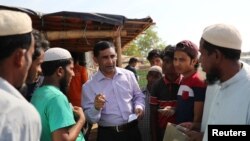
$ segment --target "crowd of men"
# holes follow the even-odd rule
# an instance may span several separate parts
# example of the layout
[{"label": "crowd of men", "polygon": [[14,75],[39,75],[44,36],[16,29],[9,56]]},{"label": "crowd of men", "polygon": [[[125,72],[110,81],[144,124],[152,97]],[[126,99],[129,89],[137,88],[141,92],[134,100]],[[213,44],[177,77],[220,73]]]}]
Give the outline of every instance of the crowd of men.
[{"label": "crowd of men", "polygon": [[[246,92],[250,92],[250,68],[248,64],[240,61],[241,47],[242,42],[240,33],[234,26],[225,24],[216,24],[206,27],[201,35],[199,47],[189,40],[183,40],[172,46],[167,46],[162,52],[157,49],[150,51],[147,58],[151,65],[147,75],[147,85],[142,91],[138,84],[138,79],[134,68],[138,60],[133,57],[126,69],[117,67],[117,55],[114,44],[109,41],[98,41],[93,48],[93,59],[99,66],[98,71],[87,81],[86,74],[82,77],[77,69],[73,68],[77,66],[77,61],[68,50],[58,47],[49,47],[49,42],[37,31],[33,29],[31,19],[27,14],[17,11],[0,9],[0,110],[0,140],[7,141],[84,141],[85,137],[82,131],[85,123],[98,123],[97,141],[162,141],[164,136],[166,127],[169,122],[181,125],[189,129],[185,133],[190,141],[208,141],[208,125],[219,124],[232,125],[239,124],[250,125],[250,95]],[[206,74],[206,80],[201,77],[198,71],[199,63]],[[77,85],[78,95],[71,99],[69,88],[76,90]],[[79,76],[76,80],[85,79],[80,83],[71,84],[71,80],[75,78]]]}]

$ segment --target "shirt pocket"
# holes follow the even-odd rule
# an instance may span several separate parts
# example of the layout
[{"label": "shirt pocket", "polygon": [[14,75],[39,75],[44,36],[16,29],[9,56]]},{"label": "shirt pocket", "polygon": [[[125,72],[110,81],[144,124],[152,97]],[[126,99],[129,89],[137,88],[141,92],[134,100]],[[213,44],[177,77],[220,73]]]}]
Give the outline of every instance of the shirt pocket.
[{"label": "shirt pocket", "polygon": [[133,97],[133,88],[128,81],[119,81],[118,83],[117,81],[115,88],[117,92],[123,99],[128,100],[127,102],[131,100]]}]

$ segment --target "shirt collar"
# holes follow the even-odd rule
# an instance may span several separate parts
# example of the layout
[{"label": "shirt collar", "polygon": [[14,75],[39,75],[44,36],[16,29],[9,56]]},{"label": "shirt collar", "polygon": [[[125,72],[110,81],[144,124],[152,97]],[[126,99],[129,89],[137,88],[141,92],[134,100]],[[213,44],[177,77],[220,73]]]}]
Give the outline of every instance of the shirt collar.
[{"label": "shirt collar", "polygon": [[19,99],[25,100],[25,99],[16,88],[12,86],[9,82],[4,79],[0,77],[0,89],[1,89],[5,91]]},{"label": "shirt collar", "polygon": [[173,82],[168,80],[165,75],[163,78],[163,80],[166,85],[169,84],[180,84],[181,80],[182,80],[182,76],[180,74],[179,77],[174,81]]},{"label": "shirt collar", "polygon": [[245,78],[248,73],[247,71],[249,71],[249,67],[246,63],[240,62],[242,63],[242,67],[239,72],[238,72],[232,77],[228,80],[222,83],[220,83],[221,87],[221,89],[223,89],[233,84],[238,82],[239,81],[240,81]]},{"label": "shirt collar", "polygon": [[198,74],[196,70],[194,73],[187,77],[182,79],[182,83],[188,82],[192,81],[194,77],[198,77]]},{"label": "shirt collar", "polygon": [[[105,76],[103,74],[100,70],[101,69],[99,69],[96,75],[97,81],[100,81],[106,79],[111,79],[109,78],[108,78]],[[118,75],[122,74],[122,71],[117,67],[116,66],[115,71],[116,71],[114,77],[114,78]]]}]

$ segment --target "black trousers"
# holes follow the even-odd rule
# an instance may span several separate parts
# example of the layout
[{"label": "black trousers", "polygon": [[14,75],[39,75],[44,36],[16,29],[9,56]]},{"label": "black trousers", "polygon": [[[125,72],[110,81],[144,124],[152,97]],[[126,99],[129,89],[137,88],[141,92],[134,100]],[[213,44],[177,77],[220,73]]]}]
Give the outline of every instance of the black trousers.
[{"label": "black trousers", "polygon": [[142,141],[141,136],[141,134],[139,130],[138,126],[136,126],[134,127],[124,131],[118,132],[115,130],[104,128],[102,128],[98,127],[97,140],[98,141]]}]

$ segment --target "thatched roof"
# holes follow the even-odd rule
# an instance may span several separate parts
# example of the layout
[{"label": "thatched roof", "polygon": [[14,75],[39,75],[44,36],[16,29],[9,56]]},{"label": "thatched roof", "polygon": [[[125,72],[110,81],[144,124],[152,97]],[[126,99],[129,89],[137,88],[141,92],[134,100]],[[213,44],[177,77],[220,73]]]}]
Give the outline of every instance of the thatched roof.
[{"label": "thatched roof", "polygon": [[124,16],[120,15],[116,15],[97,13],[85,13],[64,11],[60,12],[52,13],[42,13],[31,10],[25,8],[11,7],[1,6],[0,4],[0,9],[10,9],[17,10],[25,12],[30,15],[33,23],[33,27],[38,30],[44,33],[45,37],[49,40],[52,47],[56,46],[65,48],[71,51],[87,51],[91,50],[95,43],[101,40],[106,40],[115,41],[115,39],[120,33],[121,37],[121,46],[122,48],[126,46],[141,33],[148,28],[153,24],[153,20],[149,17],[141,19],[129,19]]}]

